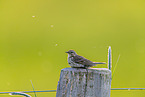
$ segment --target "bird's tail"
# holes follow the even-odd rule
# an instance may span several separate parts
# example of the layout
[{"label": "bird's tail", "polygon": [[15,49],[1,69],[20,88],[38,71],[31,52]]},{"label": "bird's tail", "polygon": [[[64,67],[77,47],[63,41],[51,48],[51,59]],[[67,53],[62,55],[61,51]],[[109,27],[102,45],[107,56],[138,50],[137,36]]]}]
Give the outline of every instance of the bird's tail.
[{"label": "bird's tail", "polygon": [[96,64],[107,64],[104,62],[93,62],[94,66]]}]

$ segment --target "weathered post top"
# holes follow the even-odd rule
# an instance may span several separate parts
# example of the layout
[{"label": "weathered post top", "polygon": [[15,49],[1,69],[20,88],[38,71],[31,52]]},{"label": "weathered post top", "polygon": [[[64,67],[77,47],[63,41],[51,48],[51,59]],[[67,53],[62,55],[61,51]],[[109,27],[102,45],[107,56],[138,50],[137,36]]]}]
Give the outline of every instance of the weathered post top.
[{"label": "weathered post top", "polygon": [[57,92],[56,97],[110,97],[111,79],[111,71],[109,69],[105,68],[91,68],[87,69],[77,68],[65,68],[61,70],[60,79],[57,88]]}]

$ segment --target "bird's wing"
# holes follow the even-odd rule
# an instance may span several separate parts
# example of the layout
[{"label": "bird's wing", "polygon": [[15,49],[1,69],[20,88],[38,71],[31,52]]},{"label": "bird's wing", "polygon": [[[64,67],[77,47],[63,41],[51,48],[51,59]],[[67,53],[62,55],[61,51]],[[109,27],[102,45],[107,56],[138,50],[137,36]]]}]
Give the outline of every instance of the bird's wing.
[{"label": "bird's wing", "polygon": [[76,57],[75,55],[73,59],[75,63],[82,64],[87,61],[87,59],[81,56],[77,55]]}]

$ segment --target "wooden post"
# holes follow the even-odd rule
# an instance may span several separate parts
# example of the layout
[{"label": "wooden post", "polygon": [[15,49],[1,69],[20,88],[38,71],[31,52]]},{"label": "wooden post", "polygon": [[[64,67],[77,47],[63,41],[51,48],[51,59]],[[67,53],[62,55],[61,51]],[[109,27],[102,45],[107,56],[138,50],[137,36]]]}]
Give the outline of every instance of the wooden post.
[{"label": "wooden post", "polygon": [[87,69],[77,68],[65,68],[61,70],[60,79],[58,83],[57,90],[57,92],[56,97],[110,97],[111,81],[111,70],[110,70],[106,68],[91,68]]}]

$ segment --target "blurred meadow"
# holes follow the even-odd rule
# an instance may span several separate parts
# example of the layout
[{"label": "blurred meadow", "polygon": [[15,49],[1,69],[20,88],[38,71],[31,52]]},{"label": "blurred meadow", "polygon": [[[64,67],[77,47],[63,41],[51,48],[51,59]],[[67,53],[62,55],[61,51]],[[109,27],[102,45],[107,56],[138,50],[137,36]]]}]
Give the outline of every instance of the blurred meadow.
[{"label": "blurred meadow", "polygon": [[[110,45],[112,47],[113,65],[113,70],[117,60],[120,53],[120,56],[113,80],[112,81],[112,88],[145,88],[145,43],[145,0],[80,0],[82,1],[76,0],[0,0],[0,78],[0,92],[11,91],[24,91],[33,90],[30,80],[32,80],[35,90],[56,90],[59,77],[61,69],[68,67],[70,67],[67,63],[67,54],[64,53],[70,49],[74,49],[78,54],[83,56],[93,61],[102,62],[107,62],[107,50]],[[111,91],[111,97],[145,97],[145,91]],[[37,93],[37,97],[55,97],[55,92],[53,93]],[[106,68],[106,65],[98,65],[97,68]],[[10,97],[10,95],[0,95],[0,97]],[[33,93],[29,94],[34,97]]]}]

